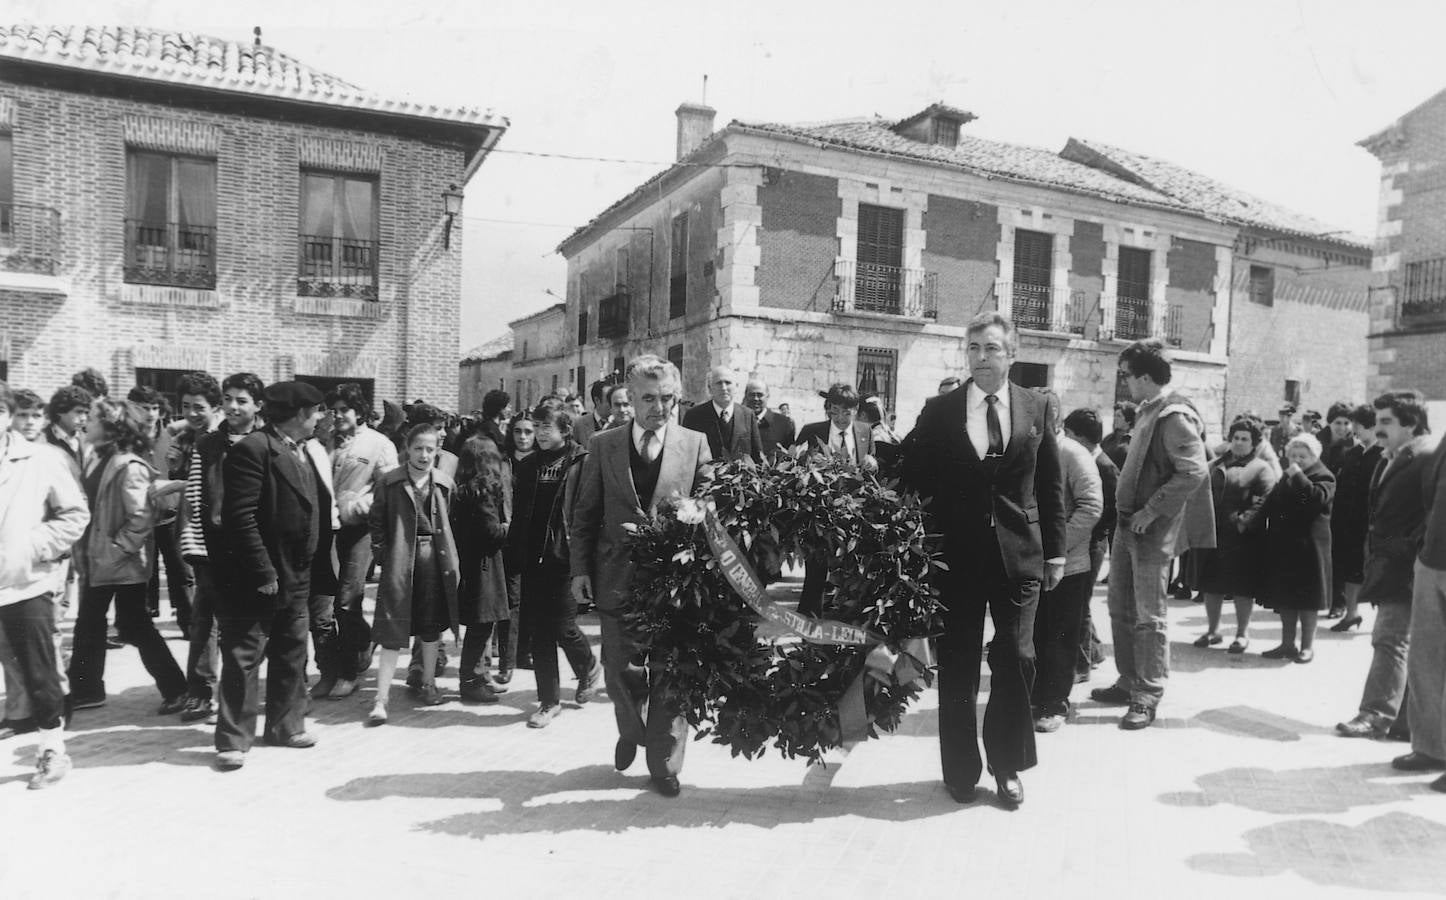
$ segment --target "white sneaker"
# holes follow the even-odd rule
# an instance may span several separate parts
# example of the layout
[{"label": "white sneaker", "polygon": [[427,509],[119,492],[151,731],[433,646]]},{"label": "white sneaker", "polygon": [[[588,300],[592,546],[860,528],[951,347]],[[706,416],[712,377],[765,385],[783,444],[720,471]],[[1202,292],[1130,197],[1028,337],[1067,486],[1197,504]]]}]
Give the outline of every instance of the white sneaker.
[{"label": "white sneaker", "polygon": [[29,790],[40,790],[50,787],[65,777],[70,771],[72,767],[72,762],[70,757],[62,751],[46,750],[37,759],[37,770],[28,783]]},{"label": "white sneaker", "polygon": [[531,728],[545,728],[552,720],[556,718],[560,711],[560,704],[553,704],[545,706],[540,706],[529,718],[526,725]]}]

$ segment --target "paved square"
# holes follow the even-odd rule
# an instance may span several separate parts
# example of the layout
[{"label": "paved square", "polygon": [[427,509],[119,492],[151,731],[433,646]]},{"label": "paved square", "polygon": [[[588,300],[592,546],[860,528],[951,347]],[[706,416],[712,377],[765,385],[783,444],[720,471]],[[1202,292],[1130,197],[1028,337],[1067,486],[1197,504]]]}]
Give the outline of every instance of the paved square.
[{"label": "paved square", "polygon": [[[1040,767],[1025,773],[1026,803],[1015,813],[994,806],[990,780],[974,806],[956,806],[940,784],[933,691],[895,734],[865,743],[823,770],[771,757],[750,764],[705,741],[690,744],[680,799],[664,799],[649,790],[643,764],[619,774],[610,765],[615,732],[607,699],[566,710],[544,731],[524,727],[535,698],[530,672],[521,671],[500,705],[413,709],[398,682],[387,727],[363,728],[373,685],[346,700],[316,702],[312,722],[321,743],[310,751],[257,747],[241,772],[215,772],[210,730],[154,715],[159,699],[131,648],[110,652],[107,677],[113,696],[104,708],[77,713],[70,748],[76,769],[51,791],[26,792],[35,741],[27,736],[0,743],[0,898],[217,898],[439,896],[579,897],[933,896],[1204,897],[1438,896],[1446,892],[1446,796],[1429,791],[1430,776],[1399,776],[1387,764],[1406,745],[1336,738],[1332,725],[1353,715],[1369,658],[1370,610],[1362,630],[1343,637],[1322,630],[1314,664],[1270,663],[1257,656],[1279,636],[1274,616],[1260,614],[1252,651],[1241,658],[1188,645],[1203,629],[1203,607],[1174,601],[1171,613],[1173,673],[1157,724],[1137,734],[1115,728],[1121,710],[1083,701],[1069,726],[1040,738]],[[1091,684],[1106,685],[1114,672],[1108,659]],[[183,659],[184,647],[167,619],[171,650]],[[1101,590],[1092,607],[1098,622],[1107,622]],[[456,693],[454,668],[442,685]]]}]

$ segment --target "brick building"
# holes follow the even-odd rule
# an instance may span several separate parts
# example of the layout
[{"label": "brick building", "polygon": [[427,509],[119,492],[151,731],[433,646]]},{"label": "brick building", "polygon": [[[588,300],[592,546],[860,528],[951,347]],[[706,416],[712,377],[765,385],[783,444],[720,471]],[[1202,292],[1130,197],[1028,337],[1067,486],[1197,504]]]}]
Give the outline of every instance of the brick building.
[{"label": "brick building", "polygon": [[147,28],[0,27],[0,359],[0,375],[45,394],[82,366],[94,365],[122,390],[137,381],[170,391],[185,370],[254,371],[267,380],[363,381],[381,396],[455,406],[462,239],[459,192],[506,129],[507,119],[486,112],[383,99],[265,46]]},{"label": "brick building", "polygon": [[1379,217],[1371,297],[1369,388],[1373,392],[1404,388],[1420,389],[1446,415],[1446,251],[1446,105],[1445,90],[1405,114],[1383,130],[1359,143],[1381,161]]},{"label": "brick building", "polygon": [[715,134],[708,108],[686,103],[677,111],[678,161],[571,234],[558,249],[568,260],[566,347],[577,385],[642,350],[661,353],[681,365],[688,397],[702,399],[707,367],[721,363],[763,376],[772,386],[772,403],[787,402],[804,422],[820,415],[816,391],[837,379],[881,395],[906,428],[943,376],[965,372],[964,326],[976,313],[995,308],[1022,327],[1015,379],[1060,392],[1066,405],[1110,408],[1117,391],[1115,357],[1128,340],[1158,334],[1177,348],[1177,384],[1194,394],[1211,424],[1247,407],[1270,416],[1286,396],[1311,407],[1364,394],[1369,243],[1180,167],[1099,143],[1072,139],[1059,153],[972,137],[965,128],[974,115],[939,103],[899,122],[867,119],[803,126],[733,122]]}]

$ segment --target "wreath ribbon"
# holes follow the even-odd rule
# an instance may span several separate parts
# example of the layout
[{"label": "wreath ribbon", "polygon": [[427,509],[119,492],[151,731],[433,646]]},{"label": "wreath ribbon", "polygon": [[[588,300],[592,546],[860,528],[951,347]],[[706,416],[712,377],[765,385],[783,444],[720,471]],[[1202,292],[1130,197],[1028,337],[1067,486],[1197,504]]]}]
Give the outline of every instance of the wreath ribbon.
[{"label": "wreath ribbon", "polygon": [[863,669],[849,684],[839,702],[839,724],[843,743],[847,746],[867,738],[871,724],[865,710],[864,691],[869,678],[885,685],[895,681],[901,684],[929,681],[932,656],[927,640],[914,638],[903,641],[897,654],[890,652],[883,637],[868,629],[833,620],[803,615],[768,598],[765,586],[717,516],[715,505],[709,502],[704,509],[703,523],[705,535],[725,580],[741,600],[761,616],[811,643],[869,648]]}]

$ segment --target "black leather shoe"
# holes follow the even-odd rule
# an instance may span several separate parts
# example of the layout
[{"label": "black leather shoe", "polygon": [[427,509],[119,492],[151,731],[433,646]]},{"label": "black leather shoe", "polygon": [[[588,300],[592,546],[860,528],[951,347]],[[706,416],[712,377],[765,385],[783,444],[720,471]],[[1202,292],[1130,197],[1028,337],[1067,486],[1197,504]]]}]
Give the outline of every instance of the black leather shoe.
[{"label": "black leather shoe", "polygon": [[679,796],[681,792],[681,786],[678,778],[671,776],[655,776],[652,780],[655,787],[659,794],[665,797],[671,798]]},{"label": "black leather shoe", "polygon": [[1024,797],[1024,790],[1020,779],[1017,773],[1005,772],[999,772],[995,774],[997,793],[1000,804],[1007,809],[1016,809],[1022,804]]},{"label": "black leather shoe", "polygon": [[1397,757],[1392,760],[1392,767],[1400,771],[1417,772],[1432,771],[1446,769],[1446,761],[1441,760],[1418,752],[1412,752],[1405,755]]},{"label": "black leather shoe", "polygon": [[634,762],[637,754],[637,745],[631,743],[619,738],[615,746],[614,764],[617,771],[626,771]]},{"label": "black leather shoe", "polygon": [[1128,691],[1116,685],[1093,689],[1090,693],[1091,699],[1097,702],[1115,705],[1126,705],[1130,703],[1131,697]]},{"label": "black leather shoe", "polygon": [[957,803],[963,805],[972,804],[977,798],[977,786],[973,785],[965,787],[948,784],[946,782],[945,786],[951,798]]},{"label": "black leather shoe", "polygon": [[1143,704],[1131,704],[1128,710],[1119,723],[1119,727],[1124,730],[1140,730],[1146,728],[1154,722],[1156,714],[1154,709]]}]

